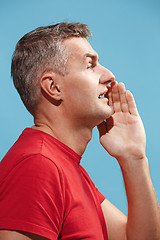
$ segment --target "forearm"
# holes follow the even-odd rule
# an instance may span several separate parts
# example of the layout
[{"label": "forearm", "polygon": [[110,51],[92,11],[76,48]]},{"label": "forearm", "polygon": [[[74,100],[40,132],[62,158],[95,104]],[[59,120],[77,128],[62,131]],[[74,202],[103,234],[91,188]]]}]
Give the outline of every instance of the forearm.
[{"label": "forearm", "polygon": [[159,208],[157,200],[150,176],[147,157],[143,159],[134,161],[125,161],[128,162],[124,164],[120,164],[124,180],[126,191],[128,203],[128,210],[127,233],[127,240],[160,240],[160,215]]}]

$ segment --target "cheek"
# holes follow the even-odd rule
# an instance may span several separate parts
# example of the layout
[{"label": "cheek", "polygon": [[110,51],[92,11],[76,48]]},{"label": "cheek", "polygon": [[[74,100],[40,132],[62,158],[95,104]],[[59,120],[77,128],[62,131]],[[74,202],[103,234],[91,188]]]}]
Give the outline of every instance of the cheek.
[{"label": "cheek", "polygon": [[93,75],[94,74],[89,74],[89,77],[86,72],[85,74],[84,72],[80,74],[73,74],[67,79],[66,79],[64,87],[65,96],[71,100],[72,99],[79,99],[82,101],[87,98],[89,99],[96,96],[97,98],[98,94],[98,90],[99,82],[97,78],[95,79]]}]

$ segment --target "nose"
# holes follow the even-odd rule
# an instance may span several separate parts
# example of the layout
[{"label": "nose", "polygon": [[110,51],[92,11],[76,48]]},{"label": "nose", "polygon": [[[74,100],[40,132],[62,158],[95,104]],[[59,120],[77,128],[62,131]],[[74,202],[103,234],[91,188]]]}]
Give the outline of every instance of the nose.
[{"label": "nose", "polygon": [[114,75],[111,71],[106,68],[102,66],[101,67],[101,72],[102,70],[99,82],[103,84],[106,83],[108,84],[114,81],[115,80],[115,76]]}]

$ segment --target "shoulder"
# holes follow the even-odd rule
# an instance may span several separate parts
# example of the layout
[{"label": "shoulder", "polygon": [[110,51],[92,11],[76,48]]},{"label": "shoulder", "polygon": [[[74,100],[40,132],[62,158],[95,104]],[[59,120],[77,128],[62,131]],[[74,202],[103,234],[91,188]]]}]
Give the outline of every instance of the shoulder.
[{"label": "shoulder", "polygon": [[42,169],[49,168],[51,170],[57,166],[60,165],[58,159],[59,161],[58,147],[54,143],[53,138],[51,142],[51,136],[49,136],[40,131],[36,130],[29,129],[25,129],[18,139],[5,156],[0,163],[0,175],[1,175],[0,179],[2,178],[12,170],[15,169],[20,168],[24,168],[22,167],[28,168],[33,171],[42,168]]},{"label": "shoulder", "polygon": [[61,169],[61,167],[57,166],[54,162],[49,159],[41,154],[33,154],[28,156],[27,156],[22,159],[13,166],[9,166],[7,165],[3,170],[0,179],[0,193],[3,194],[10,189],[9,191],[10,193],[14,192],[16,195],[16,191],[27,194],[28,196],[29,192],[33,197],[33,195],[42,193],[46,191],[47,188],[50,193],[51,193],[56,190],[57,191],[63,191],[64,187],[63,173]]}]

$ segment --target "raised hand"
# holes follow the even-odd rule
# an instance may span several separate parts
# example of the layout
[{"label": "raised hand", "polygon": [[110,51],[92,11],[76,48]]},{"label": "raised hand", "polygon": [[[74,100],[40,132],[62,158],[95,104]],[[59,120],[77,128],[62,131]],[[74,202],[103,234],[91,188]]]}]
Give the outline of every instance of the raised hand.
[{"label": "raised hand", "polygon": [[137,110],[135,102],[133,96],[130,91],[126,90],[124,84],[122,83],[113,82],[108,88],[107,96],[109,100],[109,105],[112,110],[112,116],[108,119],[100,124],[98,128],[100,135],[100,142],[110,155],[114,157],[119,161],[132,160],[132,159],[137,160],[141,159],[145,157],[145,153],[146,139],[143,124]]}]

